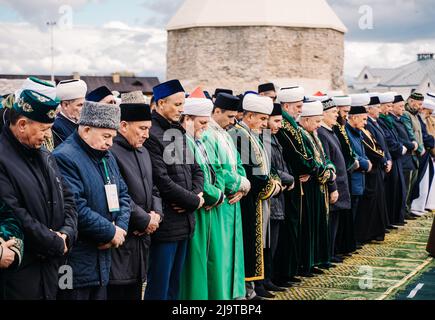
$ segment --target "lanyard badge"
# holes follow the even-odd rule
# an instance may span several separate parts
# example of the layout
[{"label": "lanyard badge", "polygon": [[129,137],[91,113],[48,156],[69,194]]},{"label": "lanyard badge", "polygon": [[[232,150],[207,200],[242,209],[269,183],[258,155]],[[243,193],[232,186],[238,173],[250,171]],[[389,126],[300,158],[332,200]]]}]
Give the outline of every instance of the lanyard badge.
[{"label": "lanyard badge", "polygon": [[105,159],[102,160],[103,164],[105,173],[105,190],[107,202],[109,210],[109,212],[116,212],[120,210],[117,188],[116,184],[112,184],[110,178],[107,166],[106,161]]}]

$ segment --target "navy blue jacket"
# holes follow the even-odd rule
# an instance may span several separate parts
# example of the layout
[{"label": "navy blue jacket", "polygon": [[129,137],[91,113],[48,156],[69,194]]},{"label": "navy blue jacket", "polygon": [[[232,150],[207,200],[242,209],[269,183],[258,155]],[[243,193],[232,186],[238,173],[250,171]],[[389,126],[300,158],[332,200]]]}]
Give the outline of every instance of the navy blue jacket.
[{"label": "navy blue jacket", "polygon": [[403,145],[408,149],[407,153],[403,156],[402,161],[403,165],[403,169],[407,171],[414,170],[418,169],[418,159],[413,153],[414,146],[406,128],[400,118],[392,115],[390,115],[397,132],[400,140]]},{"label": "navy blue jacket", "polygon": [[71,135],[77,130],[78,126],[78,125],[74,123],[70,120],[66,118],[63,114],[59,113],[54,123],[52,128],[54,145],[56,147],[62,143]]},{"label": "navy blue jacket", "polygon": [[[63,143],[53,153],[63,176],[74,196],[78,214],[78,241],[69,254],[67,264],[72,267],[74,275],[73,282],[74,288],[107,285],[109,281],[109,275],[111,264],[111,250],[98,250],[99,245],[109,243],[115,235],[115,225],[127,231],[130,215],[130,198],[127,192],[127,187],[121,176],[116,160],[110,152],[104,153],[93,150],[80,138],[79,134],[76,132]],[[102,158],[106,160],[111,183],[117,186],[120,207],[120,211],[109,213],[105,192],[105,176]]]},{"label": "navy blue jacket", "polygon": [[347,123],[346,125],[346,129],[352,148],[356,154],[360,165],[359,169],[353,172],[351,176],[351,194],[354,196],[362,196],[364,192],[365,186],[365,174],[369,167],[369,160],[366,155],[365,150],[363,143],[363,137],[361,131],[352,127]]}]

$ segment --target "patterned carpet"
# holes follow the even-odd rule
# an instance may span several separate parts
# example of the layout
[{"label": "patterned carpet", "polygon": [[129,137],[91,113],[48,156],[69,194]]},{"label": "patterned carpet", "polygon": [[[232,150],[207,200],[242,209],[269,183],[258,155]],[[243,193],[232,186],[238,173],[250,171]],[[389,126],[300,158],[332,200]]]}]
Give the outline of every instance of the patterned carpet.
[{"label": "patterned carpet", "polygon": [[375,242],[364,246],[358,253],[348,258],[342,263],[320,275],[313,278],[301,278],[302,282],[282,293],[277,293],[276,300],[391,300],[396,298],[398,292],[402,291],[416,279],[435,265],[433,259],[429,257],[425,250],[433,220],[433,215],[429,214],[426,216],[409,222],[405,226],[393,231],[387,235],[384,242]]}]

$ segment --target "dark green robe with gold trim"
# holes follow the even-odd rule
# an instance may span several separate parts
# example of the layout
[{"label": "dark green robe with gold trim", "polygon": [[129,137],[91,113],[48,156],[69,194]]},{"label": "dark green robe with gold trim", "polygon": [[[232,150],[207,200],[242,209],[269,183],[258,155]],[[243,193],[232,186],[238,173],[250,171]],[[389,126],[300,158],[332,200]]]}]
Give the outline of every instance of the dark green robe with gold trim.
[{"label": "dark green robe with gold trim", "polygon": [[244,123],[237,123],[229,132],[240,155],[248,179],[251,183],[251,191],[241,200],[245,269],[245,280],[248,281],[264,280],[264,261],[263,250],[265,246],[264,239],[265,235],[263,231],[263,210],[267,202],[274,193],[277,185],[270,175],[270,163],[263,146],[258,136],[254,135]]},{"label": "dark green robe with gold trim", "polygon": [[15,245],[9,248],[11,250],[15,252],[15,260],[13,264],[8,268],[17,268],[20,264],[22,260],[24,247],[23,242],[24,236],[22,231],[20,222],[13,216],[13,212],[4,204],[0,203],[0,244],[8,241],[14,239],[15,241]]}]

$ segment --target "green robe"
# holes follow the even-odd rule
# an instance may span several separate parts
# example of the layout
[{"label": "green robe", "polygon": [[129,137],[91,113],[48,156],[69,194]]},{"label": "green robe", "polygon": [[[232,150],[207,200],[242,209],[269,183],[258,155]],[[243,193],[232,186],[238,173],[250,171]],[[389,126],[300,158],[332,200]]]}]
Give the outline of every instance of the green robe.
[{"label": "green robe", "polygon": [[[221,171],[210,167],[208,156],[204,154],[205,148],[201,141],[196,143],[190,136],[187,136],[188,145],[194,154],[196,160],[204,174],[204,207],[195,212],[196,224],[192,239],[189,241],[187,254],[181,277],[180,290],[180,300],[210,300],[209,292],[214,292],[216,286],[221,285],[214,282],[214,273],[221,272],[221,258],[223,253],[220,247],[213,240],[216,233],[220,234],[223,227],[218,220],[221,213],[218,207],[213,207],[210,211],[206,211],[205,207],[215,205],[221,203],[224,199],[224,190]],[[197,143],[203,147],[198,146]]]},{"label": "green robe", "polygon": [[[243,240],[242,218],[241,213],[240,202],[230,205],[228,197],[220,207],[218,207],[219,213],[216,217],[215,225],[222,226],[216,229],[211,238],[211,245],[220,248],[220,255],[214,260],[220,262],[219,267],[213,267],[210,279],[213,284],[213,290],[209,290],[209,299],[216,300],[230,300],[245,296],[245,282]],[[214,170],[221,173],[226,197],[241,191],[242,185],[242,179],[247,181],[245,171],[242,165],[240,157],[229,134],[215,122],[211,120],[208,130],[204,133],[202,138]]]},{"label": "green robe", "polygon": [[[319,222],[323,221],[326,211],[325,205],[326,201],[325,197],[321,190],[321,184],[326,183],[331,176],[331,167],[326,164],[324,165],[317,152],[312,140],[307,132],[301,128],[291,116],[283,111],[283,126],[277,136],[278,139],[283,148],[283,154],[284,158],[295,177],[295,189],[291,192],[293,201],[294,209],[286,213],[286,223],[292,240],[296,239],[298,246],[298,252],[290,252],[288,264],[289,268],[288,277],[295,276],[299,269],[304,272],[309,272],[319,261],[319,252],[315,250],[319,247]],[[301,184],[299,178],[304,175],[309,175],[312,177],[305,183]]]},{"label": "green robe", "polygon": [[236,124],[229,132],[240,155],[248,179],[251,183],[251,191],[241,200],[243,233],[245,268],[245,281],[264,280],[264,255],[263,250],[266,244],[265,224],[268,220],[266,211],[271,208],[269,200],[279,187],[270,173],[270,163],[263,145],[259,137],[253,134],[243,122]]},{"label": "green robe", "polygon": [[15,261],[10,268],[16,269],[21,263],[23,255],[24,246],[23,242],[24,236],[22,231],[20,222],[16,219],[11,211],[5,205],[0,202],[0,244],[1,244],[15,238],[15,245],[9,248],[16,253]]}]

